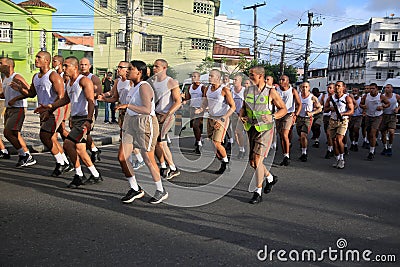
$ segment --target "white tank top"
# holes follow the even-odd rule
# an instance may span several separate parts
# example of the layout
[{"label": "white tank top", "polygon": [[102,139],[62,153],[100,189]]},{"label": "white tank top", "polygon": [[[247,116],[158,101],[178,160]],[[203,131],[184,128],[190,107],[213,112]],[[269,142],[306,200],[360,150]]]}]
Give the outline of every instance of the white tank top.
[{"label": "white tank top", "polygon": [[236,108],[235,111],[238,114],[243,105],[244,97],[244,87],[242,87],[241,91],[238,93],[235,92],[234,87],[233,85],[231,89],[233,99],[235,103]]},{"label": "white tank top", "polygon": [[127,104],[129,103],[126,99],[128,93],[131,88],[130,81],[130,80],[121,81],[123,80],[120,78],[118,78],[117,88],[116,88],[118,92],[119,98],[119,103],[122,104]]},{"label": "white tank top", "polygon": [[57,98],[57,94],[55,90],[54,89],[53,85],[49,78],[49,77],[54,70],[50,70],[40,78],[39,77],[39,73],[38,73],[34,76],[33,83],[36,90],[38,104],[46,105],[54,103],[55,99]]},{"label": "white tank top", "polygon": [[88,102],[85,96],[82,88],[79,83],[80,83],[81,78],[85,77],[84,75],[80,74],[72,85],[71,86],[69,81],[66,86],[67,93],[70,99],[71,107],[71,116],[87,116],[88,114]]},{"label": "white tank top", "polygon": [[203,94],[203,93],[201,89],[203,86],[203,84],[201,84],[195,89],[193,89],[193,85],[192,83],[189,89],[189,93],[191,98],[190,99],[190,106],[193,107],[197,108],[201,107],[203,99],[202,100]]},{"label": "white tank top", "polygon": [[172,100],[171,89],[173,88],[168,88],[168,82],[171,78],[172,77],[168,77],[159,83],[156,79],[153,83],[152,82],[153,86],[155,95],[155,99],[156,107],[155,111],[159,113],[167,113],[172,105]]},{"label": "white tank top", "polygon": [[313,103],[312,99],[313,95],[311,94],[309,94],[309,96],[305,98],[304,99],[301,95],[300,99],[301,97],[302,108],[299,114],[300,117],[308,117],[307,114],[307,112],[312,112],[313,110]]},{"label": "white tank top", "polygon": [[10,85],[12,81],[17,74],[18,73],[14,73],[9,77],[4,79],[2,83],[4,95],[5,97],[5,103],[6,107],[15,107],[22,108],[20,107],[26,108],[27,106],[27,99],[19,100],[14,103],[14,105],[10,106],[9,106],[8,102],[12,99],[16,97],[22,95],[19,92],[13,89],[12,89],[11,85]]},{"label": "white tank top", "polygon": [[[328,93],[324,99],[324,103],[323,108],[324,110],[325,105],[329,98],[329,94]],[[331,111],[327,112],[324,112],[323,115],[326,116],[331,116]]]},{"label": "white tank top", "polygon": [[381,94],[379,93],[374,97],[369,94],[371,93],[368,93],[365,100],[366,108],[366,112],[367,116],[374,117],[381,116],[383,113],[382,109],[381,111],[376,110],[378,106],[382,105],[381,104],[381,100],[380,98]]},{"label": "white tank top", "polygon": [[[140,89],[141,85],[146,84],[148,84],[150,87],[151,89],[151,85],[148,82],[144,81],[142,81],[135,86],[132,87],[132,88],[129,92],[126,99],[130,105],[131,104],[137,106],[143,106],[142,100],[140,94]],[[151,102],[151,110],[150,115],[153,116],[155,115],[155,108],[154,93]],[[128,108],[127,111],[127,112],[129,116],[142,115]]]},{"label": "white tank top", "polygon": [[210,116],[214,116],[217,117],[225,115],[229,109],[229,106],[225,103],[225,99],[222,95],[222,90],[224,87],[222,84],[217,90],[213,91],[211,89],[212,85],[210,85],[207,91],[206,96],[208,101],[208,105],[209,111]]},{"label": "white tank top", "polygon": [[[342,113],[347,112],[347,104],[346,100],[347,94],[343,94],[343,96],[338,99],[337,98],[336,94],[334,94],[331,96],[334,102],[336,103],[339,113]],[[331,114],[331,118],[335,120],[338,120],[337,116],[336,111],[332,111]],[[348,116],[343,116],[342,115],[343,119],[348,118]],[[333,107],[333,105],[331,101],[330,102],[330,106]]]},{"label": "white tank top", "polygon": [[394,109],[397,108],[397,101],[396,94],[394,93],[392,93],[392,97],[387,99],[389,100],[390,103],[390,106],[388,108],[384,108],[383,113],[384,114],[394,114]]},{"label": "white tank top", "polygon": [[354,109],[353,117],[360,116],[362,115],[362,110],[359,105],[360,105],[361,101],[361,97],[360,96],[357,100],[356,98],[357,107],[358,108]]},{"label": "white tank top", "polygon": [[284,91],[279,87],[278,89],[277,87],[277,92],[279,93],[287,108],[287,112],[290,113],[294,112],[295,110],[295,103],[293,93],[293,89],[291,86],[288,90]]},{"label": "white tank top", "polygon": [[[93,83],[92,78],[93,74],[91,73],[90,73],[85,77],[89,78]],[[94,101],[94,105],[97,106],[98,106],[98,102],[96,98]],[[94,86],[94,83],[93,84]]]}]

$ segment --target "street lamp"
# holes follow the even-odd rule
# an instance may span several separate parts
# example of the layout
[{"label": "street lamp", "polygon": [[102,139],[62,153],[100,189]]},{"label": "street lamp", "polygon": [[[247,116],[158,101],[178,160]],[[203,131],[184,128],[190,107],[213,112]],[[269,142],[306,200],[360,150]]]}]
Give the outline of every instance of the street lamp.
[{"label": "street lamp", "polygon": [[264,45],[267,40],[268,40],[269,36],[275,28],[287,21],[287,19],[281,21],[272,28],[267,35],[267,36],[262,44],[261,43],[260,49],[263,48]]}]

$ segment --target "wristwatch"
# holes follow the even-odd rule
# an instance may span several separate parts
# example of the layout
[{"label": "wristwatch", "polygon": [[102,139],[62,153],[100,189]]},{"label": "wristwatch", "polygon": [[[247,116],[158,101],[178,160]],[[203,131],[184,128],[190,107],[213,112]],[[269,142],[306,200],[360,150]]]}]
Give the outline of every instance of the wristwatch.
[{"label": "wristwatch", "polygon": [[222,117],[219,119],[223,122],[225,122],[225,119]]}]

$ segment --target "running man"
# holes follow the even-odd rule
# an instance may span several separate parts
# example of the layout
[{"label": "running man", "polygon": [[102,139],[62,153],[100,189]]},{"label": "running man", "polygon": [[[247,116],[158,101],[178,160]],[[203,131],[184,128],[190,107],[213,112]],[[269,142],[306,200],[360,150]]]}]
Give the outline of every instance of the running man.
[{"label": "running man", "polygon": [[283,161],[279,164],[282,166],[288,166],[290,163],[290,145],[291,141],[289,136],[292,128],[295,123],[298,116],[300,112],[302,107],[300,98],[297,90],[292,87],[289,82],[289,77],[283,74],[280,78],[280,86],[277,90],[282,99],[286,106],[287,110],[287,114],[280,118],[276,121],[276,127],[280,137],[282,147],[283,155]]},{"label": "running man", "polygon": [[[22,87],[26,89],[30,87],[22,76],[14,71],[15,63],[13,59],[6,57],[2,57],[0,60],[0,72],[5,75],[2,84],[2,93],[0,94],[0,98],[4,98],[6,109],[4,117],[4,136],[14,147],[18,151],[19,159],[16,165],[18,167],[23,167],[35,164],[36,162],[30,154],[25,141],[21,135],[21,131],[24,120],[27,107],[27,103],[26,96],[21,93]],[[2,142],[0,144],[1,154],[0,152],[1,158],[9,159],[10,155]]]},{"label": "running man", "polygon": [[310,131],[311,127],[313,123],[313,118],[314,114],[319,114],[322,110],[321,105],[317,97],[310,93],[310,84],[307,82],[303,82],[301,86],[301,104],[302,108],[297,119],[296,127],[297,133],[300,138],[300,141],[302,153],[300,157],[300,161],[305,162],[308,160],[307,150],[308,144],[308,135]]},{"label": "running man", "polygon": [[344,93],[346,86],[343,81],[338,81],[335,85],[335,94],[330,96],[329,95],[324,107],[324,112],[331,112],[328,131],[329,131],[329,137],[331,138],[336,159],[336,163],[332,166],[339,169],[343,169],[345,167],[344,154],[344,146],[343,139],[346,133],[348,125],[349,118],[354,112],[354,108],[353,101],[350,96]]},{"label": "running man", "polygon": [[[383,117],[380,129],[381,131],[382,140],[384,147],[383,152],[382,150],[381,155],[392,156],[392,148],[396,127],[397,118],[397,114],[400,108],[400,95],[393,93],[393,87],[390,83],[385,86],[385,96],[390,103],[390,107],[384,108],[383,113]],[[388,133],[389,141],[385,138]]]},{"label": "running man", "polygon": [[203,99],[202,98],[204,91],[205,87],[200,81],[200,73],[196,71],[191,74],[192,83],[189,88],[189,89],[185,94],[185,101],[190,100],[190,119],[191,117],[190,125],[193,131],[195,138],[195,153],[199,155],[201,154],[201,150],[202,144],[201,137],[203,125],[203,113],[196,113],[197,109],[201,108],[202,103]]},{"label": "running man", "polygon": [[[94,115],[94,93],[93,84],[90,79],[79,73],[79,62],[77,58],[72,56],[65,59],[63,66],[64,73],[70,78],[66,86],[66,92],[65,96],[54,103],[43,107],[50,110],[51,112],[64,105],[71,103],[71,119],[70,117],[71,130],[64,142],[64,148],[71,160],[74,164],[76,173],[72,181],[68,186],[70,188],[76,188],[82,185],[92,183],[97,183],[103,180],[101,176],[93,164],[86,150],[86,146],[87,138],[92,126]],[[81,168],[80,158],[92,174],[87,180]]]},{"label": "running man", "polygon": [[[79,63],[80,67],[80,73],[85,76],[87,77],[92,81],[94,90],[94,122],[97,120],[98,112],[98,104],[97,100],[98,96],[102,93],[102,86],[100,78],[96,75],[89,72],[92,67],[88,58],[82,58]],[[94,143],[90,134],[88,132],[87,141],[87,148],[90,149],[91,153],[91,161],[94,163],[98,161],[101,161],[100,154],[101,154],[101,150],[96,147]],[[92,127],[94,127],[94,123],[92,123]]]},{"label": "running man", "polygon": [[[162,59],[157,59],[154,63],[153,69],[154,75],[154,79],[152,83],[155,94],[155,101],[156,105],[155,109],[159,125],[159,136],[158,138],[155,152],[160,162],[161,166],[160,175],[168,180],[180,174],[180,172],[173,161],[172,155],[167,143],[167,134],[175,122],[175,112],[181,107],[182,100],[178,81],[172,78],[167,75],[168,64],[166,60]],[[166,165],[165,160],[169,166],[169,171]]]},{"label": "running man", "polygon": [[[274,135],[274,122],[275,118],[279,119],[286,115],[287,111],[285,104],[273,86],[267,85],[264,77],[265,71],[262,66],[257,66],[250,69],[249,74],[250,79],[253,81],[254,85],[245,90],[244,96],[245,100],[240,112],[241,119],[244,123],[244,127],[247,132],[250,146],[249,151],[249,158],[250,166],[254,168],[257,181],[257,187],[253,194],[253,196],[249,202],[251,204],[256,204],[262,202],[262,188],[265,176],[267,180],[263,193],[270,193],[273,186],[277,181],[277,177],[271,174],[263,163],[264,158],[267,157]],[[272,109],[273,104],[277,107],[278,111],[273,114]]]},{"label": "running man", "polygon": [[[327,143],[327,151],[325,157],[325,159],[329,159],[333,157],[334,156],[332,139],[330,138],[329,133],[329,123],[331,115],[331,111],[329,110],[327,111],[326,112],[324,108],[323,115],[323,119],[324,131],[326,135]],[[324,99],[323,107],[325,107],[325,106],[328,101],[330,96],[332,96],[335,92],[335,83],[329,83],[327,86],[327,95]]]},{"label": "running man", "polygon": [[360,92],[359,88],[355,87],[353,88],[352,89],[352,93],[350,96],[354,99],[355,103],[354,112],[352,116],[350,117],[349,126],[349,137],[351,142],[350,151],[352,151],[357,152],[359,148],[358,147],[358,142],[361,125],[363,116],[362,115],[362,110],[359,105],[361,101]]},{"label": "running man", "polygon": [[215,171],[215,174],[223,174],[227,168],[229,161],[226,150],[222,143],[225,137],[227,129],[229,125],[230,117],[235,110],[235,104],[229,87],[224,87],[221,83],[221,72],[215,68],[209,72],[209,79],[210,85],[206,89],[203,96],[204,97],[202,107],[196,112],[201,113],[208,107],[209,117],[207,121],[207,134],[209,138],[211,138],[216,149],[216,155],[219,160],[221,160],[221,165],[219,170]]},{"label": "running man", "polygon": [[375,150],[377,134],[382,120],[382,116],[384,108],[390,107],[390,103],[384,94],[379,93],[377,84],[372,82],[369,86],[370,92],[362,97],[360,104],[360,106],[363,110],[366,116],[365,121],[370,146],[368,155],[366,160],[372,161],[375,155]]}]

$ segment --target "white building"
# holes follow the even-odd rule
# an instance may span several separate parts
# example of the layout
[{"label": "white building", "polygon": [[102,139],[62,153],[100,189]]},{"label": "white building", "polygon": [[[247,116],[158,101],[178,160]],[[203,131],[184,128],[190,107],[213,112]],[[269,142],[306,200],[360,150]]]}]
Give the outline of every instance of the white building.
[{"label": "white building", "polygon": [[400,30],[400,17],[371,18],[369,22],[363,25],[353,25],[332,34],[330,53],[328,61],[328,82],[334,82],[340,80],[344,81],[349,87],[354,86],[362,87],[366,84],[375,83],[379,86],[383,85],[386,79],[400,75],[400,40],[399,36]]},{"label": "white building", "polygon": [[220,15],[215,17],[215,32],[214,36],[217,41],[222,45],[227,47],[232,48],[240,47],[240,20],[230,19],[225,15]]}]

